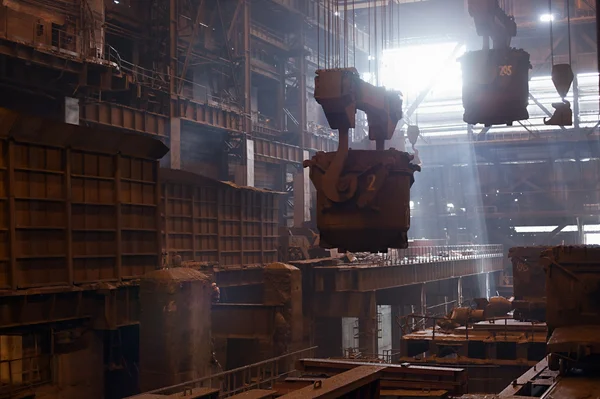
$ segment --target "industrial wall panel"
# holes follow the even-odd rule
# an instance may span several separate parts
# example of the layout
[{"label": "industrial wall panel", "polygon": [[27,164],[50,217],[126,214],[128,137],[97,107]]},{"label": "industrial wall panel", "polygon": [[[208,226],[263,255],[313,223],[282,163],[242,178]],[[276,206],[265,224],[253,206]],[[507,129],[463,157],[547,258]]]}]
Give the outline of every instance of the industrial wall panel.
[{"label": "industrial wall panel", "polygon": [[0,118],[3,129],[0,136],[0,233],[2,240],[0,246],[0,288],[11,289],[120,280],[139,277],[148,271],[156,269],[160,263],[160,238],[158,208],[158,158],[166,152],[166,147],[158,141],[137,135],[98,131],[77,126],[28,118],[0,109]]},{"label": "industrial wall panel", "polygon": [[256,162],[254,171],[255,175],[255,187],[263,188],[273,190],[282,190],[282,164],[270,164],[262,162]]},{"label": "industrial wall panel", "polygon": [[277,261],[278,193],[269,191],[235,186],[185,171],[165,170],[163,173],[162,202],[163,228],[165,251],[172,255],[177,253],[185,260],[194,260],[200,262],[218,263],[223,266],[265,264]]}]

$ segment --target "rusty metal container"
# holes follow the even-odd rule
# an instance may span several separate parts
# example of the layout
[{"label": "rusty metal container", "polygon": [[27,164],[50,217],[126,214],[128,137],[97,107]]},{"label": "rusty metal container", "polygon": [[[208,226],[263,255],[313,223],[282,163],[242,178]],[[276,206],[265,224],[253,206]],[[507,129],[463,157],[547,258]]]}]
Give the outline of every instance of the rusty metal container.
[{"label": "rusty metal container", "polygon": [[189,268],[174,268],[154,271],[147,274],[141,279],[140,300],[141,304],[140,327],[140,387],[143,392],[196,379],[210,374],[212,354],[211,333],[211,297],[212,291],[208,277],[200,272]]},{"label": "rusty metal container", "polygon": [[560,370],[562,374],[575,365],[579,368],[591,367],[596,368],[600,359],[600,246],[561,246],[548,249],[542,253],[540,262],[546,270],[547,310],[548,339],[549,367],[553,370]]},{"label": "rusty metal container", "polygon": [[317,224],[321,237],[321,246],[344,250],[372,252],[387,252],[388,248],[408,248],[408,232],[410,225],[410,189],[414,181],[414,172],[420,170],[419,166],[411,163],[413,155],[391,149],[384,151],[350,150],[341,177],[341,191],[356,191],[348,200],[341,202],[331,202],[324,193],[322,179],[337,152],[318,153],[307,163],[310,168],[310,177],[317,191]]},{"label": "rusty metal container", "polygon": [[549,246],[533,246],[531,247],[514,247],[509,249],[508,257],[510,258],[513,266],[513,287],[515,299],[538,298],[545,298],[546,294],[545,279],[545,275],[544,268],[539,263],[540,257],[543,251],[547,250]]},{"label": "rusty metal container", "polygon": [[528,119],[529,115],[527,110],[529,95],[529,71],[531,67],[529,53],[519,49],[493,49],[468,52],[460,60],[462,65],[464,121],[470,124],[483,124],[487,126],[501,124],[511,124],[515,121]]},{"label": "rusty metal container", "polygon": [[514,300],[512,302],[512,306],[515,311],[514,318],[520,320],[531,320],[544,321],[546,309],[546,278],[543,266],[539,263],[540,259],[541,253],[550,247],[545,246],[533,246],[529,247],[514,247],[509,250],[508,256],[511,260],[512,264]]},{"label": "rusty metal container", "polygon": [[540,262],[546,270],[546,281],[547,321],[549,332],[558,327],[580,325],[600,325],[600,246],[558,246],[543,251]]}]

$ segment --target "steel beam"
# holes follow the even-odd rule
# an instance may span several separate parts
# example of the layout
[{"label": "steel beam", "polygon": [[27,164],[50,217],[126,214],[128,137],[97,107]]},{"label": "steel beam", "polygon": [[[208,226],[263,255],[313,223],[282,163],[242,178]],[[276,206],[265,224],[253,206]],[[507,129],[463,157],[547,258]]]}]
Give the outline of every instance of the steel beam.
[{"label": "steel beam", "polygon": [[243,17],[244,25],[243,23],[244,47],[244,92],[245,100],[244,105],[245,117],[244,132],[250,136],[252,132],[252,122],[251,113],[252,115],[251,100],[252,85],[251,81],[252,67],[250,31],[251,29],[251,19],[250,0],[243,0],[244,13]]},{"label": "steel beam", "polygon": [[178,28],[178,23],[179,13],[178,6],[179,0],[169,0],[169,70],[169,87],[171,96],[176,95],[177,85],[178,55],[178,39],[179,35]]},{"label": "steel beam", "polygon": [[95,329],[113,329],[127,325],[135,324],[139,321],[138,286],[125,284],[115,288],[98,290],[87,287],[79,287],[75,290],[71,287],[64,287],[44,288],[14,291],[0,291],[0,309],[11,310],[6,312],[0,323],[0,330],[10,328],[14,329],[29,326],[67,321],[80,321],[89,320]]},{"label": "steel beam", "polygon": [[481,259],[445,261],[407,265],[387,266],[370,265],[366,266],[330,266],[314,268],[316,291],[336,293],[343,291],[366,292],[447,279],[490,272],[498,271],[503,269],[503,255],[500,254]]},{"label": "steel beam", "polygon": [[[467,375],[466,370],[459,368],[406,365],[394,365],[386,364],[381,371],[381,389],[418,389],[447,390],[452,395],[461,395],[467,392]],[[327,359],[301,359],[296,364],[296,369],[305,373],[325,375],[335,375],[359,367],[373,365],[369,363]]]},{"label": "steel beam", "polygon": [[236,110],[222,106],[179,99],[177,102],[177,111],[176,115],[187,121],[236,132],[241,132],[242,128],[242,115]]},{"label": "steel beam", "polygon": [[[205,1],[201,0],[198,6],[195,19],[194,21],[194,25],[192,29],[192,33],[187,46],[184,62],[180,76],[179,80],[179,84],[177,90],[177,94],[180,95],[184,86],[184,82],[189,64],[191,53],[194,46],[200,25],[201,19]],[[177,71],[172,71],[173,74]]]},{"label": "steel beam", "polygon": [[234,32],[234,29],[240,13],[243,8],[244,4],[244,0],[238,0],[237,3],[236,8],[233,15],[230,26],[228,30],[227,35],[228,40],[231,40]]},{"label": "steel beam", "polygon": [[[166,136],[169,118],[165,115],[156,114],[112,103],[98,102],[81,107],[81,121],[142,133],[153,134],[160,136]],[[193,123],[235,132],[241,131],[242,116],[237,111],[209,104],[185,100],[174,100],[172,105],[174,116]]]},{"label": "steel beam", "polygon": [[499,398],[511,398],[515,395],[518,395],[525,385],[530,385],[532,381],[536,379],[546,370],[547,364],[547,357],[542,360],[524,374],[516,380],[508,387],[499,394]]},{"label": "steel beam", "polygon": [[232,266],[228,266],[225,268],[219,268],[214,271],[214,278],[217,285],[222,288],[233,287],[239,287],[251,285],[259,285],[264,283],[264,279],[263,275],[264,269],[262,266],[253,266],[248,266],[240,267]]},{"label": "steel beam", "polygon": [[283,399],[332,399],[344,397],[347,395],[368,399],[369,398],[378,398],[380,389],[379,379],[382,371],[386,367],[369,365],[364,365],[349,370],[326,380],[316,381],[313,385],[288,394],[281,397]]},{"label": "steel beam", "polygon": [[338,140],[334,137],[327,137],[319,135],[314,134],[310,132],[305,132],[305,148],[308,149],[318,151],[333,152],[337,150],[338,144]]},{"label": "steel beam", "polygon": [[283,38],[278,36],[264,28],[253,23],[251,27],[251,32],[252,36],[261,40],[284,51],[289,51],[290,49],[286,43]]},{"label": "steel beam", "polygon": [[279,142],[258,138],[254,138],[255,146],[255,154],[256,160],[265,162],[278,163],[287,163],[302,164],[304,159],[303,152],[300,147],[295,146]]},{"label": "steel beam", "polygon": [[98,103],[87,104],[80,107],[80,117],[83,122],[127,130],[133,132],[150,134],[163,137],[166,137],[168,129],[168,119],[166,116],[152,113],[137,109],[111,103],[97,102]]},{"label": "steel beam", "polygon": [[[41,66],[52,68],[58,70],[63,70],[67,73],[73,73],[78,74],[82,72],[85,65],[79,54],[62,54],[50,49],[46,50],[40,45],[37,49],[31,45],[23,45],[10,40],[0,38],[0,54],[15,58]],[[107,62],[106,66],[111,67]]]},{"label": "steel beam", "polygon": [[[219,398],[219,394],[220,390],[212,388],[196,388],[192,389],[190,388],[183,393],[183,396],[187,399],[215,399]],[[156,394],[142,394],[136,397],[136,399],[169,399],[182,398],[181,394],[166,395]]]},{"label": "steel beam", "polygon": [[250,390],[236,395],[230,396],[229,395],[229,399],[269,399],[274,398],[277,391],[272,390],[258,389],[253,389],[255,390]]}]

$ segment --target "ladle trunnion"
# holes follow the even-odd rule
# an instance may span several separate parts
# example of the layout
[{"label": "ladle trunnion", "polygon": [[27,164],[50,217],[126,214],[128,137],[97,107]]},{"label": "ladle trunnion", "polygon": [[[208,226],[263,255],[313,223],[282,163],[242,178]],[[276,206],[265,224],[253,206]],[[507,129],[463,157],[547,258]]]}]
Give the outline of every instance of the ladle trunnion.
[{"label": "ladle trunnion", "polygon": [[[315,79],[315,99],[323,108],[331,128],[339,130],[339,146],[336,152],[319,152],[312,159],[304,162],[304,167],[310,167],[310,177],[317,191],[317,225],[320,232],[320,242],[322,247],[355,252],[387,252],[388,248],[407,248],[410,223],[410,189],[414,181],[414,172],[420,170],[420,166],[413,164],[414,155],[392,149],[384,150],[384,142],[392,137],[398,123],[402,117],[402,100],[400,94],[389,91],[362,81],[354,68],[319,70]],[[355,127],[355,113],[358,108],[367,114],[369,129],[369,138],[376,142],[377,150],[349,150],[349,129]]]}]

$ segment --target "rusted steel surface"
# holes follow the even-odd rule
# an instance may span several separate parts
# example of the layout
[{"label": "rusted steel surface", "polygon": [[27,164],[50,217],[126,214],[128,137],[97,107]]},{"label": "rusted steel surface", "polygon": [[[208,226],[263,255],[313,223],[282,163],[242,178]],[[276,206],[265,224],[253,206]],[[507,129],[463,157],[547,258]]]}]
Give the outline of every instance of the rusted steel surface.
[{"label": "rusted steel surface", "polygon": [[[490,364],[499,365],[534,364],[545,356],[545,348],[547,333],[546,324],[540,323],[520,322],[512,319],[496,320],[496,323],[483,322],[472,324],[467,327],[462,326],[449,331],[444,331],[438,328],[434,330],[430,328],[424,330],[403,334],[401,343],[402,353],[407,359],[425,352],[434,357],[428,361],[440,361],[445,363],[466,364]],[[457,358],[444,358],[450,348]]]},{"label": "rusted steel surface", "polygon": [[531,388],[534,381],[542,381],[546,386],[548,381],[552,384],[554,383],[557,377],[557,373],[549,371],[547,367],[547,359],[543,359],[522,375],[516,379],[499,394],[499,397],[508,399],[514,396],[527,397],[531,392]]},{"label": "rusted steel surface", "polygon": [[[448,391],[444,390],[418,389],[393,389],[380,389],[380,397],[409,398],[442,399],[448,398]],[[284,380],[286,381],[274,383],[274,388],[280,396],[311,386],[316,382],[326,380],[326,378],[311,377],[303,378],[295,378],[291,377]],[[465,398],[465,396],[461,396],[461,398]]]},{"label": "rusted steel surface", "polygon": [[88,104],[81,105],[80,118],[85,123],[114,128],[124,129],[129,131],[166,137],[168,130],[168,119],[166,116],[117,104],[105,102],[96,102]]},{"label": "rusted steel surface", "polygon": [[545,286],[545,276],[543,268],[539,263],[541,253],[549,247],[545,246],[534,246],[532,247],[514,247],[509,249],[508,256],[511,260],[513,265],[513,286],[515,299],[536,298],[544,298],[546,293]]},{"label": "rusted steel surface", "polygon": [[271,191],[239,186],[215,180],[189,172],[164,168],[161,172],[162,188],[162,201],[165,250],[172,255],[176,253],[184,260],[194,260],[202,262],[213,262],[222,266],[239,265],[258,265],[271,263],[277,261],[279,202],[279,193]]},{"label": "rusted steel surface", "polygon": [[142,310],[140,320],[140,356],[139,377],[141,390],[146,391],[196,379],[211,373],[212,348],[211,343],[211,294],[210,283],[207,276],[195,270],[186,268],[174,268],[153,271],[141,278],[140,299]]},{"label": "rusted steel surface", "polygon": [[560,376],[557,372],[550,371],[548,367],[548,362],[544,359],[516,380],[502,391],[497,397],[501,399],[525,399],[529,398],[562,399],[580,399],[597,398],[600,391],[600,379],[597,374]]},{"label": "rusted steel surface", "polygon": [[600,296],[600,246],[558,246],[546,250],[541,254],[540,263],[544,267],[546,276],[546,303],[549,338],[548,342],[549,366],[551,370],[560,370],[562,374],[568,372],[574,366],[585,369],[595,365],[600,354],[600,340],[597,335],[600,328],[600,306],[598,300]]},{"label": "rusted steel surface", "polygon": [[284,143],[258,138],[254,138],[255,148],[255,155],[258,161],[262,161],[272,163],[290,162],[289,163],[301,164],[303,160],[303,150],[299,147]]},{"label": "rusted steel surface", "polygon": [[190,389],[185,392],[170,395],[150,394],[142,394],[136,397],[138,399],[177,399],[181,398],[190,399],[215,399],[219,398],[219,390],[211,388],[196,388],[194,389]]},{"label": "rusted steel surface", "polygon": [[596,398],[600,390],[600,378],[588,377],[581,378],[571,377],[560,378],[560,379],[549,388],[544,398],[561,399],[581,399]]},{"label": "rusted steel surface", "polygon": [[[397,389],[393,390],[381,390],[380,395],[382,397],[402,398],[406,398],[441,399],[446,399],[449,397],[447,391],[443,390],[414,390]],[[463,395],[461,399],[466,399]]]},{"label": "rusted steel surface", "polygon": [[515,310],[514,317],[517,319],[545,320],[546,294],[546,280],[544,269],[539,263],[541,253],[549,247],[545,246],[533,246],[531,247],[515,247],[510,249],[508,255],[512,262],[513,284],[514,297],[513,306]]},{"label": "rusted steel surface", "polygon": [[327,379],[314,382],[314,384],[283,396],[280,398],[291,399],[318,399],[329,399],[345,397],[345,395],[351,395],[362,398],[378,398],[380,389],[379,378],[381,378],[381,372],[386,368],[381,366],[365,365],[361,365]]},{"label": "rusted steel surface", "polygon": [[215,281],[220,288],[237,287],[251,285],[262,285],[264,282],[263,274],[264,270],[264,265],[250,265],[248,266],[239,266],[215,267],[213,272]]},{"label": "rusted steel surface", "polygon": [[311,347],[266,360],[257,363],[210,375],[195,380],[187,381],[182,383],[148,392],[144,394],[131,396],[130,398],[140,399],[143,395],[154,394],[159,394],[164,395],[177,393],[182,394],[191,388],[195,389],[205,387],[221,387],[221,391],[219,397],[227,397],[239,393],[254,389],[267,389],[271,387],[274,382],[289,374],[290,370],[279,368],[282,363],[286,364],[307,355],[312,355],[317,347]]},{"label": "rusted steel surface", "polygon": [[[454,395],[460,395],[468,392],[467,385],[467,375],[466,370],[459,368],[406,365],[392,365],[386,364],[381,372],[381,389],[419,389],[423,388],[445,390]],[[302,359],[297,362],[296,369],[306,374],[333,375],[361,366],[374,366],[370,363],[327,359]]]},{"label": "rusted steel surface", "polygon": [[592,353],[600,354],[600,328],[596,325],[576,325],[578,326],[560,327],[556,328],[548,340],[548,347],[552,352],[569,353],[575,354],[580,352],[580,350],[585,353],[586,351]]},{"label": "rusted steel surface", "polygon": [[[354,67],[316,70],[314,97],[323,110],[331,129],[338,130],[339,144],[336,152],[319,152],[310,159],[305,161],[303,165],[310,168],[310,178],[317,192],[316,219],[320,235],[320,245],[324,248],[337,248],[354,252],[387,252],[388,248],[407,248],[410,223],[410,189],[414,182],[414,172],[421,170],[414,155],[392,149],[384,150],[384,142],[392,138],[398,123],[402,118],[402,99],[399,93],[374,86],[362,80]],[[369,139],[376,142],[376,151],[349,149],[349,129],[356,126],[355,116],[356,110],[364,111],[368,119]]]},{"label": "rusted steel surface", "polygon": [[343,178],[348,187],[341,197],[334,199],[325,194],[325,186],[339,183],[326,180],[328,168],[332,167],[335,158],[339,152],[319,153],[310,161],[305,161],[305,166],[311,166],[311,179],[317,191],[317,222],[321,236],[321,245],[325,247],[342,248],[355,252],[365,251],[372,252],[384,252],[391,248],[405,248],[409,245],[407,233],[410,226],[410,188],[414,181],[413,173],[420,168],[412,164],[409,154],[393,150],[385,151],[349,151]]},{"label": "rusted steel surface", "polygon": [[309,377],[288,377],[282,381],[278,381],[273,384],[273,389],[277,391],[278,395],[282,396],[283,395],[302,389],[312,385],[317,381],[322,381],[326,379],[325,377]]},{"label": "rusted steel surface", "polygon": [[20,289],[55,285],[66,286],[96,282],[117,282],[138,277],[160,266],[160,236],[158,226],[158,160],[168,151],[160,141],[138,135],[107,132],[22,115],[0,108],[0,177],[4,183],[0,191],[0,227],[5,245],[0,248],[0,289]]},{"label": "rusted steel surface", "polygon": [[276,391],[272,390],[259,389],[255,389],[235,395],[229,397],[229,399],[270,399],[275,397]]},{"label": "rusted steel surface", "polygon": [[498,271],[503,270],[503,256],[500,252],[496,254],[472,255],[446,258],[441,256],[411,259],[400,259],[397,264],[384,261],[376,263],[354,265],[350,264],[335,266],[314,267],[316,291],[357,291],[364,292],[415,284],[425,282]]},{"label": "rusted steel surface", "polygon": [[547,250],[542,253],[540,262],[546,270],[547,308],[547,322],[550,334],[555,328],[582,325],[596,325],[600,327],[600,306],[598,300],[600,296],[600,246],[570,246],[568,247],[555,247]]}]

